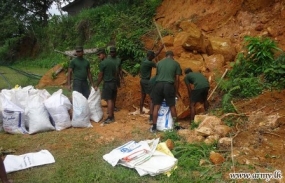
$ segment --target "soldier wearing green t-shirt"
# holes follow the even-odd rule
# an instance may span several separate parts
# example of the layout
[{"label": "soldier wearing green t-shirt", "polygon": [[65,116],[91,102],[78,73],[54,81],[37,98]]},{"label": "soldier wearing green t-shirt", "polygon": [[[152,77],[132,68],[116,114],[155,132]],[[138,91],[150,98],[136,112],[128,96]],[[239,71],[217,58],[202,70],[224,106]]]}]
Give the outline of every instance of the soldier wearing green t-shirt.
[{"label": "soldier wearing green t-shirt", "polygon": [[[118,57],[117,56],[117,52],[116,47],[112,46],[110,48],[110,56],[109,54],[108,59],[112,60],[114,60],[112,61],[116,63],[117,70],[116,81],[117,87],[120,87],[121,86],[121,82],[124,83],[124,81],[122,69],[122,62],[120,58]],[[114,101],[114,110],[117,111],[118,111],[118,108],[116,106],[117,93],[116,93]]]},{"label": "soldier wearing green t-shirt", "polygon": [[90,65],[89,61],[83,58],[84,50],[83,52],[83,47],[77,47],[76,49],[76,53],[77,57],[70,62],[68,72],[68,87],[70,91],[71,89],[71,77],[73,80],[73,91],[75,91],[79,92],[84,96],[85,96],[87,99],[90,93],[90,88],[88,83],[87,78],[89,79],[90,85],[93,85],[93,81],[90,70]]},{"label": "soldier wearing green t-shirt", "polygon": [[[187,87],[189,97],[190,101],[190,117],[191,121],[194,120],[195,112],[195,104],[198,102],[200,102],[204,104],[204,110],[207,111],[209,106],[209,104],[207,100],[207,97],[209,89],[209,83],[205,76],[203,75],[199,72],[191,72],[193,71],[189,68],[186,68],[184,71],[185,74],[184,81]],[[190,84],[193,84],[194,86],[193,91]]]},{"label": "soldier wearing green t-shirt", "polygon": [[[151,76],[152,68],[156,68],[156,64],[153,60],[155,57],[159,55],[159,54],[162,50],[164,45],[162,45],[160,49],[155,53],[151,50],[147,51],[147,58],[146,58],[141,62],[140,69],[140,76],[141,80],[140,81],[141,91],[140,108],[140,112],[142,115],[143,111],[143,106],[147,92],[150,78]],[[149,120],[150,122],[152,121],[152,117],[151,115]]]},{"label": "soldier wearing green t-shirt", "polygon": [[174,122],[177,116],[175,104],[175,97],[179,95],[178,91],[179,83],[179,77],[182,73],[181,72],[181,68],[179,63],[173,59],[174,55],[172,51],[167,51],[166,54],[166,58],[158,62],[157,67],[157,72],[156,83],[152,91],[151,95],[152,101],[154,105],[153,116],[153,124],[151,128],[150,127],[150,132],[155,133],[156,131],[156,125],[158,116],[158,112],[162,102],[165,98],[166,103],[170,108],[171,114],[174,120]]},{"label": "soldier wearing green t-shirt", "polygon": [[102,98],[106,100],[107,102],[107,108],[108,117],[103,122],[107,124],[115,121],[114,114],[114,101],[116,96],[117,90],[116,75],[117,77],[117,66],[113,59],[107,58],[106,59],[106,54],[104,49],[99,49],[97,53],[98,56],[101,61],[99,65],[99,70],[100,70],[95,88],[96,92],[102,80],[104,81],[102,93]]}]

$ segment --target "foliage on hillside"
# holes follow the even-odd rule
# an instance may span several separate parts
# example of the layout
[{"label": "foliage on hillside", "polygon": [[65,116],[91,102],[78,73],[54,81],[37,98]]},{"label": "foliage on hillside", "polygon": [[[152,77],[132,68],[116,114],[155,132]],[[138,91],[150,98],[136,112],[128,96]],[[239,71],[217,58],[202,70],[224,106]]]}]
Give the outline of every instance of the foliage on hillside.
[{"label": "foliage on hillside", "polygon": [[248,36],[244,38],[245,44],[244,53],[239,53],[237,58],[233,66],[232,70],[230,70],[228,75],[228,79],[223,81],[220,88],[225,94],[223,97],[223,107],[225,111],[230,111],[234,109],[230,102],[233,98],[248,98],[256,96],[260,94],[263,90],[270,89],[283,89],[285,86],[285,56],[283,51],[277,47],[277,43],[268,38],[250,37]]},{"label": "foliage on hillside", "polygon": [[[86,48],[105,47],[112,45],[116,45],[119,55],[125,62],[124,67],[135,74],[138,70],[133,68],[139,61],[143,56],[145,51],[140,39],[143,35],[148,33],[155,29],[152,22],[152,17],[154,16],[156,8],[161,2],[160,0],[132,1],[128,0],[123,0],[116,3],[107,3],[97,7],[83,11],[76,16],[54,16],[50,18],[47,26],[34,26],[34,28],[31,37],[35,38],[38,50],[32,50],[36,53],[35,60],[46,60],[47,64],[40,63],[45,66],[49,67],[55,64],[53,60],[58,60],[63,61],[63,59],[58,56],[54,56],[55,52],[52,50],[56,49],[61,51],[74,49],[76,46],[81,45]],[[0,49],[0,56],[1,60],[5,60],[9,59],[9,51],[14,50],[11,46]],[[19,40],[17,39],[13,45],[16,47]],[[96,60],[96,56],[91,56],[91,60]],[[14,39],[10,38],[9,43]]]}]

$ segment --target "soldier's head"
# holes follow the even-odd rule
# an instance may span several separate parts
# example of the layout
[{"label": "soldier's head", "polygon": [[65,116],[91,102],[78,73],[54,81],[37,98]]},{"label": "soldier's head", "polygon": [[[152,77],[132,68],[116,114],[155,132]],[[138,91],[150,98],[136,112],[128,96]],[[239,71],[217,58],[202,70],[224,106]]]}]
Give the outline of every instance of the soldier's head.
[{"label": "soldier's head", "polygon": [[82,46],[77,46],[75,49],[77,58],[78,57],[82,57],[84,52],[83,49],[83,47]]},{"label": "soldier's head", "polygon": [[96,53],[98,57],[100,60],[104,60],[106,57],[106,52],[104,48],[99,48],[97,52]]},{"label": "soldier's head", "polygon": [[166,57],[171,57],[171,59],[174,55],[173,51],[170,50],[166,52]]},{"label": "soldier's head", "polygon": [[193,71],[192,70],[191,68],[186,68],[185,67],[184,72],[185,75]]},{"label": "soldier's head", "polygon": [[148,50],[150,51],[147,51],[147,57],[149,61],[150,59],[150,61],[154,59],[155,58],[155,54],[152,50]]},{"label": "soldier's head", "polygon": [[111,57],[116,57],[116,52],[117,54],[116,49],[116,47],[112,46],[111,46],[109,50],[110,50],[110,53]]}]

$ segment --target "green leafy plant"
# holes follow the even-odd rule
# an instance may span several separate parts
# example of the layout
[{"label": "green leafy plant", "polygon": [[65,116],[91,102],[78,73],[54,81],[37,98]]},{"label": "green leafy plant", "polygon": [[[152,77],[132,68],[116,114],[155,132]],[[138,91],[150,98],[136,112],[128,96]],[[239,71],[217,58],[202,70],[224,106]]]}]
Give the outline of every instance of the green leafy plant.
[{"label": "green leafy plant", "polygon": [[54,70],[51,74],[51,79],[54,80],[57,78],[57,75],[55,71]]},{"label": "green leafy plant", "polygon": [[244,38],[245,44],[244,53],[239,53],[235,62],[232,69],[228,74],[228,78],[222,81],[219,87],[224,94],[222,101],[223,110],[227,112],[233,111],[233,107],[231,106],[230,101],[234,98],[246,98],[253,97],[261,93],[265,89],[270,87],[279,88],[285,88],[284,81],[285,66],[284,68],[285,61],[285,57],[282,53],[276,60],[275,57],[276,51],[280,51],[275,42],[269,38],[251,37],[247,36]]}]

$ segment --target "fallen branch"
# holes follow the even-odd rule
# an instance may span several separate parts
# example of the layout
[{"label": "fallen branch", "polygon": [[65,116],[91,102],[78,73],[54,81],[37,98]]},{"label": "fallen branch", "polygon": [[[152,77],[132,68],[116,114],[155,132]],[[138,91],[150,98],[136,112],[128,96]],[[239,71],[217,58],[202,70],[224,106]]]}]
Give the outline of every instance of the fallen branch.
[{"label": "fallen branch", "polygon": [[228,113],[223,115],[219,118],[222,119],[229,116],[249,116],[249,114],[243,113],[238,114],[236,113]]},{"label": "fallen branch", "polygon": [[155,25],[160,38],[162,43],[164,46],[165,51],[167,51],[166,46],[164,44],[161,33],[159,29],[157,24],[156,23],[155,19],[153,19],[153,21]]},{"label": "fallen branch", "polygon": [[209,100],[217,88],[219,84],[220,84],[222,80],[225,76],[228,70],[229,69],[226,69],[222,76],[220,80],[209,96],[207,100]]},{"label": "fallen branch", "polygon": [[123,72],[129,76],[130,75],[132,75],[126,71],[127,70],[122,69]]},{"label": "fallen branch", "polygon": [[280,137],[281,138],[283,137],[279,135],[274,133],[268,132],[263,132],[261,133],[269,134]]},{"label": "fallen branch", "polygon": [[235,111],[238,113],[240,113],[237,109],[237,108],[233,102],[232,100],[231,102],[232,106],[233,106]]},{"label": "fallen branch", "polygon": [[60,50],[54,50],[54,51],[62,54],[68,56],[75,58],[76,56],[72,54],[68,54],[64,52],[58,51]]}]

